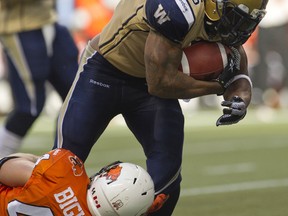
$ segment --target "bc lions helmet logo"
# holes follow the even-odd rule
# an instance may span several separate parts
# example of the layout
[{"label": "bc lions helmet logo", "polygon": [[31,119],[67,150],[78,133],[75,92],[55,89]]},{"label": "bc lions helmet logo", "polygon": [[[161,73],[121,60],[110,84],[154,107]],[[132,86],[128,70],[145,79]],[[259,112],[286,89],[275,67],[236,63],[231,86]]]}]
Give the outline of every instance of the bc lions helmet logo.
[{"label": "bc lions helmet logo", "polygon": [[111,180],[111,182],[109,183],[111,183],[117,180],[121,173],[122,167],[118,165],[117,165],[113,167],[106,172],[103,176],[104,177],[106,177],[106,180]]},{"label": "bc lions helmet logo", "polygon": [[70,156],[69,159],[72,164],[72,169],[75,176],[81,176],[83,173],[83,164],[80,159],[75,156],[73,157],[74,156]]}]

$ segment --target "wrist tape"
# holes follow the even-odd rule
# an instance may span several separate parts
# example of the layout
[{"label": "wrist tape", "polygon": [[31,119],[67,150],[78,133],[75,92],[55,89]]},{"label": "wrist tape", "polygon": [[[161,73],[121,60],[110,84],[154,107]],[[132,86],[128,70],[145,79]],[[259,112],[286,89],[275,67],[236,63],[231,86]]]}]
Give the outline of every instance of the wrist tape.
[{"label": "wrist tape", "polygon": [[246,79],[249,83],[252,89],[253,87],[253,85],[251,80],[249,76],[244,74],[240,74],[235,76],[231,79],[230,79],[228,83],[229,83],[228,86],[230,85],[237,80],[242,79]]}]

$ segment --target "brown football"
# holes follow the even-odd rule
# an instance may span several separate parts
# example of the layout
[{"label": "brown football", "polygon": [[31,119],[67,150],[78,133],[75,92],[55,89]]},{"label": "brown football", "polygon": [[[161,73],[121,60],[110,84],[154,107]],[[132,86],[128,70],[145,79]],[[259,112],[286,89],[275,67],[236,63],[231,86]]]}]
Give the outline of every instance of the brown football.
[{"label": "brown football", "polygon": [[223,70],[227,64],[227,55],[230,50],[229,48],[220,43],[212,42],[197,42],[188,47],[184,48],[181,63],[179,70],[188,75],[189,75],[198,80],[209,81],[213,79],[216,79]]}]

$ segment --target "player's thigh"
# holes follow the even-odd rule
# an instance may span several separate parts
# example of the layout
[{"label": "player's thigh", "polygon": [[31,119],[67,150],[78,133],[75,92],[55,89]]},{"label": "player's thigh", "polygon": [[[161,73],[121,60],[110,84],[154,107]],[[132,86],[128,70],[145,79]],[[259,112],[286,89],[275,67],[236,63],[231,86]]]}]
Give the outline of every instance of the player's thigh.
[{"label": "player's thigh", "polygon": [[81,155],[77,154],[82,159],[86,157],[90,149],[105,129],[112,118],[120,112],[116,109],[119,107],[117,96],[118,98],[118,83],[102,75],[97,74],[93,71],[84,71],[76,79],[60,111],[58,122],[58,128],[57,132],[58,134],[57,147],[64,147],[68,149],[75,148],[78,149],[73,153],[77,153],[76,151],[83,151],[79,148],[86,148],[83,158]]},{"label": "player's thigh", "polygon": [[180,171],[182,160],[182,156],[184,133],[184,118],[179,104],[177,100],[168,100],[150,96],[149,98],[138,107],[136,112],[126,113],[124,116],[128,126],[140,142],[145,152],[147,159],[147,168],[149,173],[152,177],[155,184],[156,190],[160,189],[167,186],[168,182],[172,183],[178,181],[180,184]]},{"label": "player's thigh", "polygon": [[[149,156],[153,151],[168,152],[173,152],[177,155],[181,155],[182,151],[183,142],[184,136],[184,117],[180,106],[178,100],[163,99],[156,97],[154,97],[145,92],[142,94],[140,90],[137,94],[138,99],[132,100],[131,103],[135,103],[133,109],[129,108],[123,113],[124,118],[128,126],[133,133],[140,142],[144,149],[147,156]],[[132,93],[130,97],[134,97]]]},{"label": "player's thigh", "polygon": [[6,50],[11,61],[15,66],[22,77],[32,77],[35,82],[39,80],[41,81],[47,79],[49,71],[50,65],[50,61],[47,52],[47,48],[45,40],[43,33],[41,29],[31,31],[21,32],[17,34],[12,34],[1,36],[1,40],[3,43]]},{"label": "player's thigh", "polygon": [[[49,69],[49,60],[48,58],[45,44],[41,30],[33,30],[16,34],[12,34],[1,36],[1,41],[3,44],[8,61],[7,61],[9,70],[8,71],[9,82],[10,82],[14,97],[17,102],[15,105],[21,109],[26,107],[27,109],[34,110],[38,113],[40,112],[43,106],[45,97],[45,88],[44,83],[47,78]],[[29,107],[33,106],[34,108]]]},{"label": "player's thigh", "polygon": [[77,72],[78,66],[78,50],[72,37],[70,33],[66,27],[56,24],[54,26],[56,33],[55,38],[53,42],[53,54],[51,58],[51,71],[49,75],[49,80],[54,87],[63,99],[64,99],[70,88]]}]

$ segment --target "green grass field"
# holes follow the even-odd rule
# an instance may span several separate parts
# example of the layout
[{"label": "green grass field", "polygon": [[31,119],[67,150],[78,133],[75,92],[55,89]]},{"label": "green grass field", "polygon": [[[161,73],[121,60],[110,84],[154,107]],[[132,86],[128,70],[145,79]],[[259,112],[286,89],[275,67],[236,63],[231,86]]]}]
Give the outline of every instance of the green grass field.
[{"label": "green grass field", "polygon": [[[250,111],[245,119],[236,126],[215,127],[215,122],[221,111],[212,111],[195,112],[186,116],[186,131],[184,148],[182,192],[179,202],[174,214],[176,216],[288,216],[288,110],[268,111],[260,112],[255,110]],[[89,174],[110,162],[117,160],[128,161],[145,166],[145,159],[140,146],[131,133],[126,127],[113,121],[93,149],[86,163],[86,167]],[[22,151],[40,154],[52,148],[54,121],[46,117],[41,117],[25,140]]]}]

